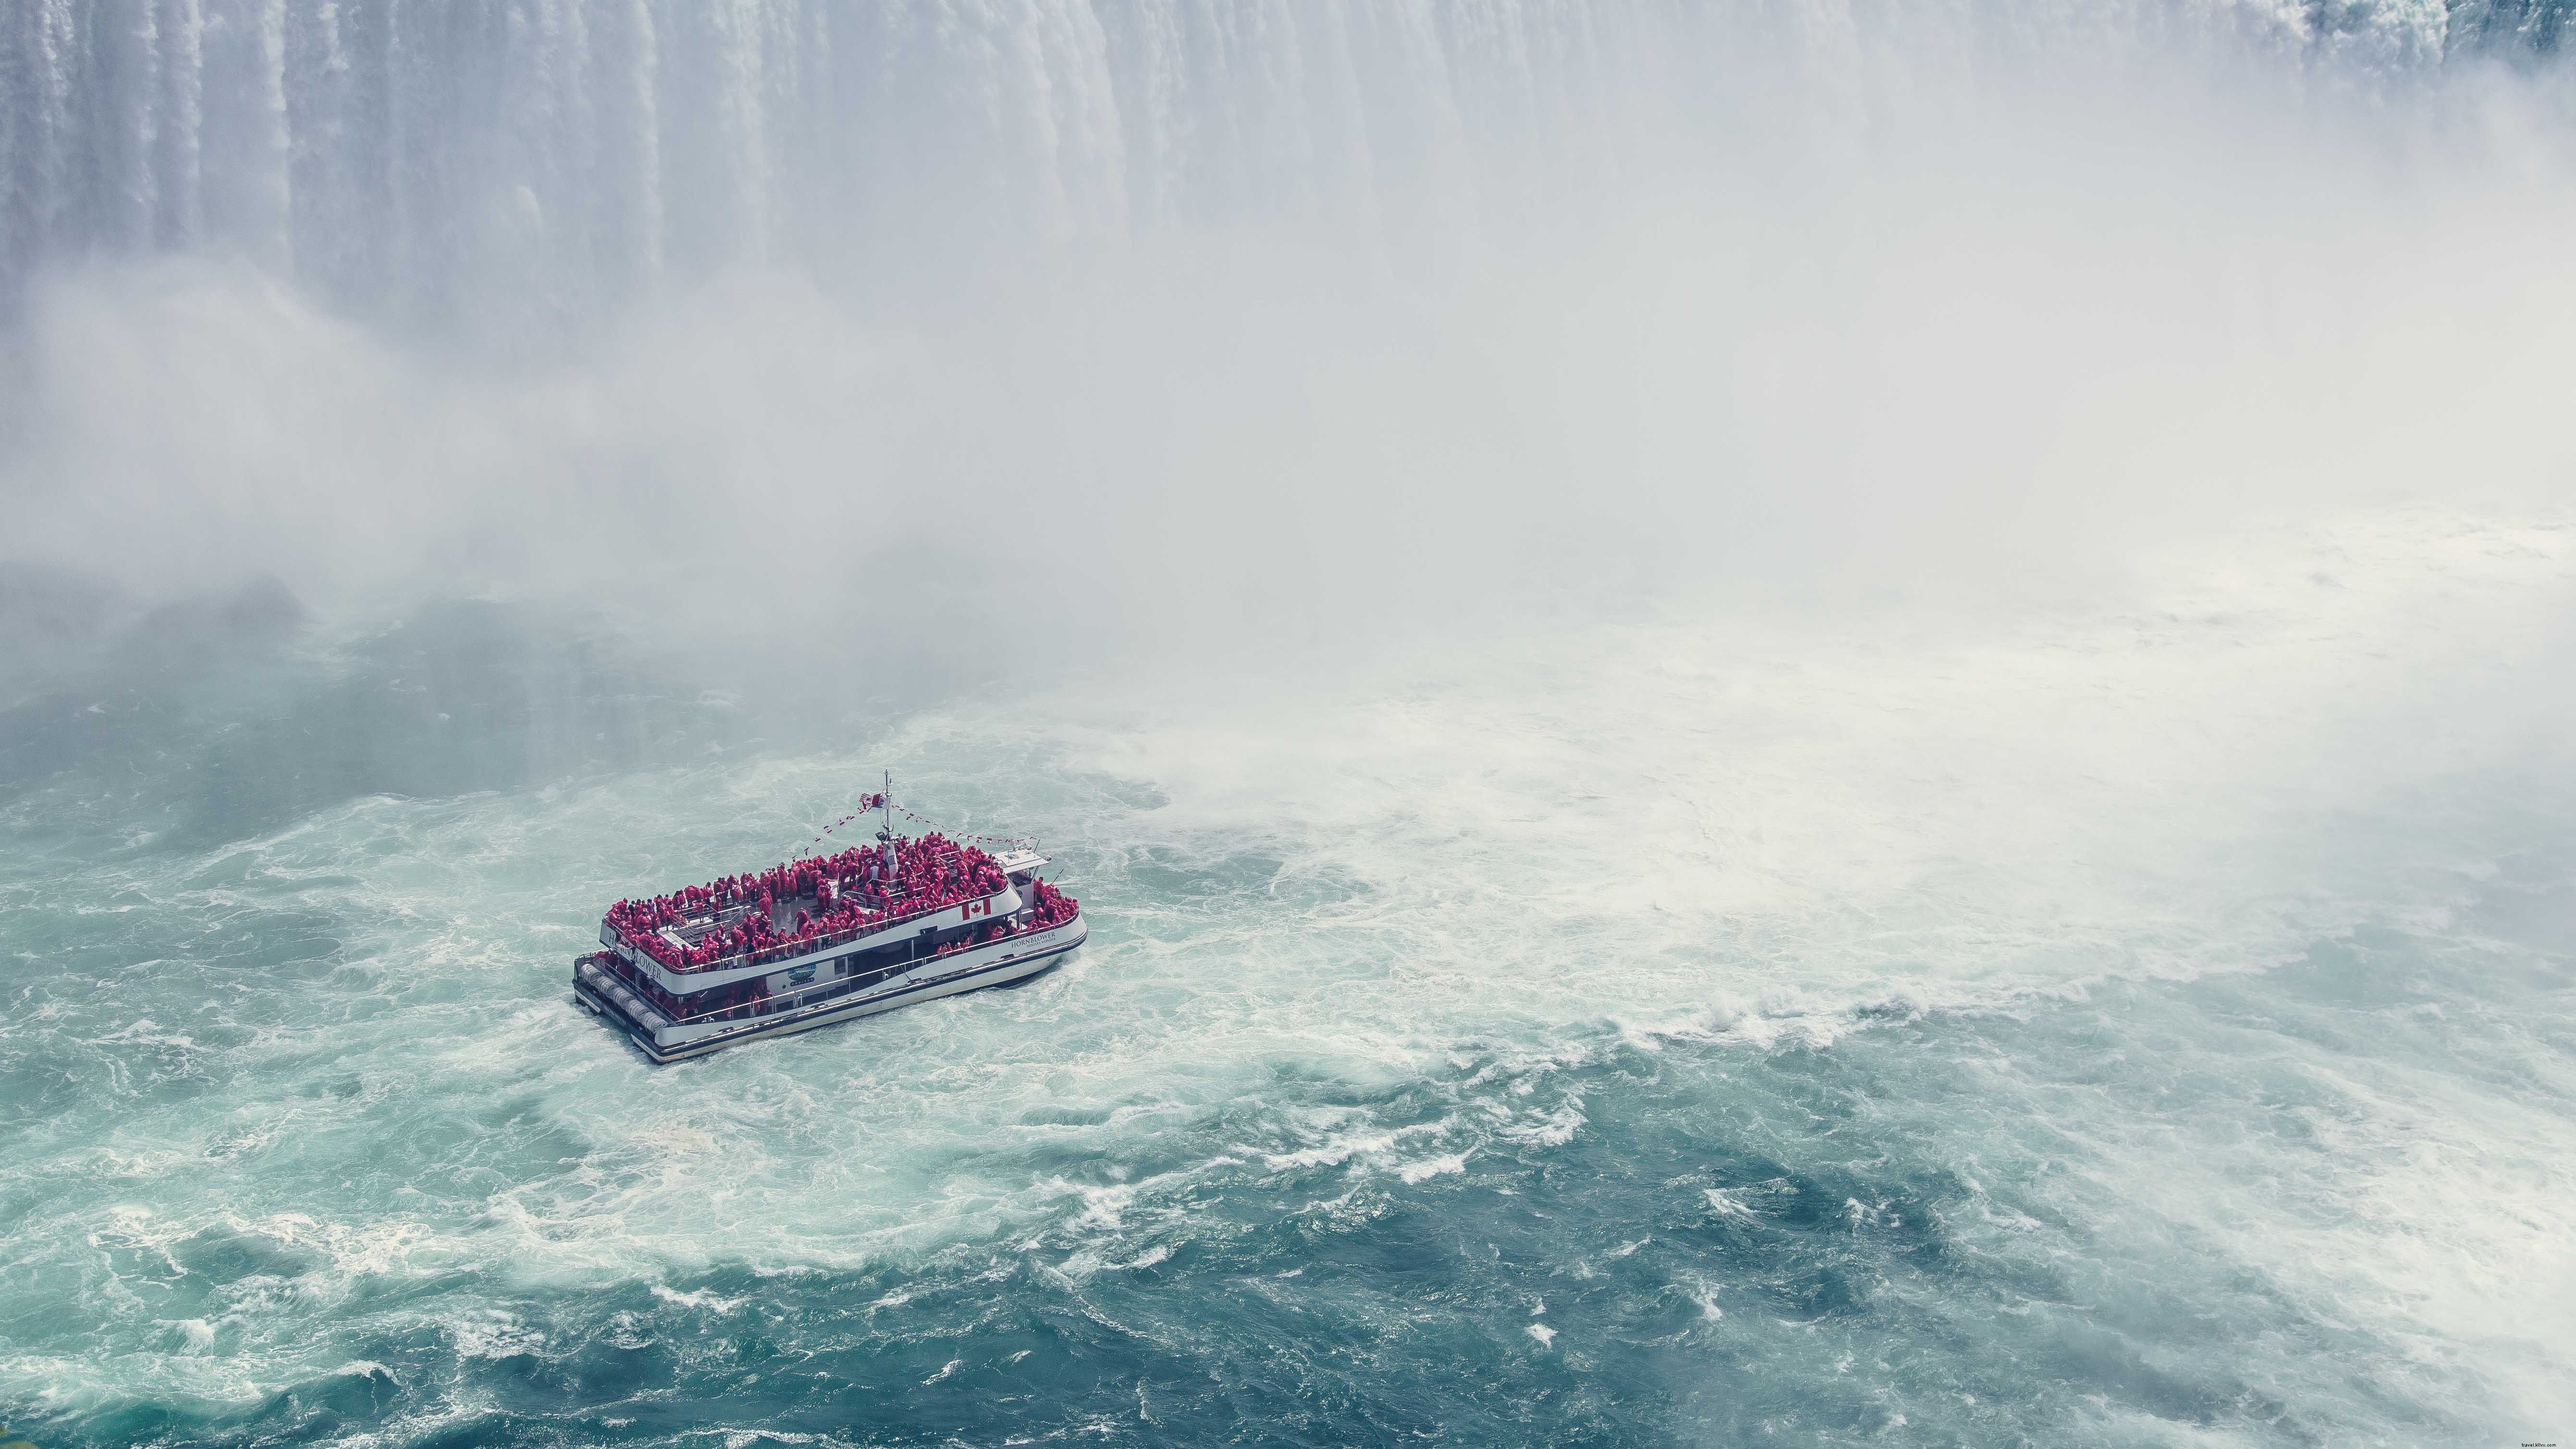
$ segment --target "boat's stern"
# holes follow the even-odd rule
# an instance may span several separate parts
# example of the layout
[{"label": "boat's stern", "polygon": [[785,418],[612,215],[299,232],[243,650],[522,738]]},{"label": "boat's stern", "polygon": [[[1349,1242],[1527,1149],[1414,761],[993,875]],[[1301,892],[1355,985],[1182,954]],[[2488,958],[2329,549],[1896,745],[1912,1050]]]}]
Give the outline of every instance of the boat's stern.
[{"label": "boat's stern", "polygon": [[605,969],[598,954],[587,954],[573,958],[573,996],[575,1005],[624,1032],[651,1060],[663,1061],[655,1033],[671,1024]]}]

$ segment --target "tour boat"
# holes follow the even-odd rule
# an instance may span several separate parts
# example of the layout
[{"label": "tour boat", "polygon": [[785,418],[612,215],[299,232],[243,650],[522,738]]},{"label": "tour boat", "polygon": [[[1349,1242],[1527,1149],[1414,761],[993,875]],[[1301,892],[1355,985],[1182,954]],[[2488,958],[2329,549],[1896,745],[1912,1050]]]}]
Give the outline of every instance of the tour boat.
[{"label": "tour boat", "polygon": [[1048,862],[1026,842],[988,841],[995,851],[930,830],[914,837],[895,834],[888,796],[870,795],[863,806],[887,815],[875,842],[640,901],[619,901],[603,919],[599,951],[574,958],[575,1003],[624,1031],[651,1061],[665,1063],[1033,976],[1081,946],[1088,932],[1078,904],[1038,876]]}]

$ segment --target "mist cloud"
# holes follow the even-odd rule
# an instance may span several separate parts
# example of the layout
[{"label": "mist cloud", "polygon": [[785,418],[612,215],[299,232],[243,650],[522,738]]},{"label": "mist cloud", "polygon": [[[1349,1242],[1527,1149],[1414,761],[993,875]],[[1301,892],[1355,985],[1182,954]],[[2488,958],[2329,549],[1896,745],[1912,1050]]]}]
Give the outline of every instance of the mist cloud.
[{"label": "mist cloud", "polygon": [[[604,297],[586,316],[486,275],[439,315],[356,305],[240,251],[53,267],[34,284],[11,342],[19,388],[0,465],[18,556],[157,598],[273,573],[327,614],[368,615],[447,593],[574,600],[629,612],[696,641],[1028,656],[1234,640],[1313,648],[1637,591],[1747,588],[1805,594],[2086,585],[2138,541],[2319,501],[2426,496],[2556,508],[2570,491],[2571,443],[2551,417],[2576,366],[2576,290],[2558,246],[2576,216],[2547,83],[2464,69],[2417,79],[2244,45],[2150,82],[2140,54],[2093,55],[2079,36],[2041,64],[1968,36],[1984,70],[1805,29],[1759,29],[1713,98],[1688,85],[1706,33],[1674,31],[1676,55],[1548,109],[1466,100],[1368,153],[1390,164],[1363,184],[1317,151],[1231,156],[1231,209],[1172,179],[1140,210],[1133,148],[1121,154],[1125,207],[899,266],[823,227],[715,268]],[[906,183],[928,235],[990,227],[1000,141],[937,131],[962,192]],[[1284,120],[1284,92],[1207,114]],[[1310,88],[1307,142],[1333,107]],[[1171,112],[1125,140],[1177,135]]]}]

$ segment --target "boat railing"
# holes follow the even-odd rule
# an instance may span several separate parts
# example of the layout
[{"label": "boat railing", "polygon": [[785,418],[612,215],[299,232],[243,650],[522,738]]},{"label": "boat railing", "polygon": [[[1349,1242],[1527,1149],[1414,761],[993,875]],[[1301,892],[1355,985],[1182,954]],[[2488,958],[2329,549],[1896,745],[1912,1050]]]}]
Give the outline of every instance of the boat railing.
[{"label": "boat railing", "polygon": [[[644,998],[676,1028],[728,1021],[747,1021],[800,1010],[846,995],[855,994],[884,983],[925,961],[936,961],[956,953],[962,948],[951,946],[935,955],[840,979],[817,982],[789,992],[684,1015],[648,995]],[[610,969],[631,988],[645,985],[643,974],[627,963],[618,962]]]},{"label": "boat railing", "polygon": [[[802,1010],[844,995],[855,994],[882,984],[921,964],[943,960],[971,949],[975,943],[957,942],[941,948],[934,954],[845,978],[814,983],[780,994],[686,1016],[671,1017],[675,1027],[721,1021],[745,1021]],[[1014,936],[1022,933],[1015,928],[1008,933]]]},{"label": "boat railing", "polygon": [[[961,954],[982,943],[955,942],[928,956],[834,980],[815,982],[792,991],[686,1015],[672,1009],[678,1002],[649,979],[649,973],[611,955],[604,963],[610,975],[641,993],[644,1001],[665,1018],[670,1027],[698,1026],[724,1022],[750,1022],[766,1017],[805,1010],[843,996],[861,993],[890,981],[917,966]],[[1054,927],[1023,927],[1015,920],[1002,923],[1005,935],[996,939],[1041,933]]]},{"label": "boat railing", "polygon": [[[621,944],[672,971],[688,974],[772,963],[832,948],[864,936],[942,911],[963,902],[952,901],[933,906],[904,909],[910,892],[900,886],[883,893],[895,905],[895,911],[871,922],[822,935],[763,946],[695,966],[674,966],[658,960],[632,936],[604,921],[600,941],[611,948]],[[726,908],[736,912],[733,922],[751,910],[750,906]],[[716,926],[732,924],[719,915]]]}]

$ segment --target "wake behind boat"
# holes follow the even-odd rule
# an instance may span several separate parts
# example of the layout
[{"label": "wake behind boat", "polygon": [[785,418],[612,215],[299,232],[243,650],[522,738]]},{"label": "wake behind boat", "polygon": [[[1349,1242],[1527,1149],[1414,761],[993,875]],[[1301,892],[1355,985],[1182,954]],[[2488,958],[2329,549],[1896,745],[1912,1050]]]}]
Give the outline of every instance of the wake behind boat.
[{"label": "wake behind boat", "polygon": [[926,1000],[1024,979],[1061,960],[1088,937],[1078,903],[1037,876],[1048,861],[1025,842],[1008,842],[996,853],[931,830],[912,838],[893,832],[891,799],[880,793],[864,803],[886,815],[875,842],[610,907],[599,935],[603,950],[574,958],[575,1003],[625,1031],[649,1059],[661,1064],[766,1037],[790,1034]]}]

